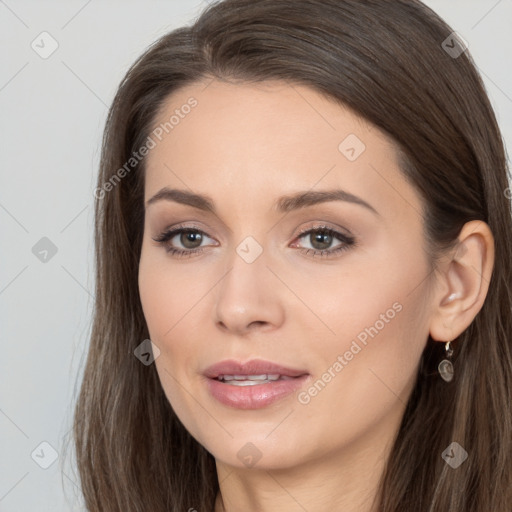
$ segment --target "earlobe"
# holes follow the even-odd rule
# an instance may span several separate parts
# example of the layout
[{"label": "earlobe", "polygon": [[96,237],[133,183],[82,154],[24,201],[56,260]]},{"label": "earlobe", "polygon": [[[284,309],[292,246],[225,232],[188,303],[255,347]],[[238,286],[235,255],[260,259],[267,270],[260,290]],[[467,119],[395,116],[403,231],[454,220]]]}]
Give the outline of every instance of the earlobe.
[{"label": "earlobe", "polygon": [[472,221],[465,224],[460,233],[457,249],[451,252],[440,268],[438,275],[439,284],[438,293],[433,295],[433,313],[430,326],[430,334],[432,339],[440,341],[451,341],[460,335],[472,322],[482,307],[486,298],[494,264],[494,238],[488,225],[482,221]]}]

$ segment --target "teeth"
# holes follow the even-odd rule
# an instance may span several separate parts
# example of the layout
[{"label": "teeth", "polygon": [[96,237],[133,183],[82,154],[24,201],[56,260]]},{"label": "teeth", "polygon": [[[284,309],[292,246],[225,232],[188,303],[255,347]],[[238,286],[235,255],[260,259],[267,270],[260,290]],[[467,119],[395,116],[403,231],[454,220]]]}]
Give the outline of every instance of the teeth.
[{"label": "teeth", "polygon": [[278,374],[263,374],[259,375],[219,375],[218,380],[226,381],[230,381],[230,383],[241,382],[254,382],[255,384],[264,382],[275,381],[280,378],[285,380],[285,376],[281,376]]},{"label": "teeth", "polygon": [[237,380],[233,380],[231,381],[226,381],[226,384],[230,385],[241,386],[251,386],[265,384],[272,382],[273,381],[267,380],[245,380],[241,381]]}]

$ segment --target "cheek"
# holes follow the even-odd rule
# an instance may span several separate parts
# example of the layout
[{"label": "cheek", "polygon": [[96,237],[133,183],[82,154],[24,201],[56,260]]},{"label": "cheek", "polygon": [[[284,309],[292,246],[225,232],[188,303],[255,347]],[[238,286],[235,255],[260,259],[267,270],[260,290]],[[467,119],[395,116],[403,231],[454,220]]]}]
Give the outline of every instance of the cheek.
[{"label": "cheek", "polygon": [[139,291],[142,307],[151,339],[160,346],[157,340],[161,340],[165,332],[172,327],[172,316],[176,310],[177,301],[174,294],[169,289],[166,274],[162,274],[156,266],[145,265],[141,262],[139,270]]},{"label": "cheek", "polygon": [[150,248],[147,253],[143,250],[139,266],[138,284],[142,307],[150,335],[155,342],[173,338],[174,332],[189,314],[193,314],[193,308],[200,300],[204,292],[195,278],[188,275],[186,270],[170,263],[163,250]]},{"label": "cheek", "polygon": [[200,345],[206,338],[200,333],[203,322],[198,322],[198,316],[202,314],[201,309],[206,292],[211,288],[203,275],[198,278],[198,273],[187,270],[178,265],[173,265],[161,251],[151,248],[146,252],[142,252],[139,268],[139,292],[143,311],[150,337],[160,350],[160,357],[154,360],[164,388],[169,398],[176,395],[180,383],[190,378],[197,365],[197,355],[205,347]]},{"label": "cheek", "polygon": [[[328,407],[329,402],[341,403],[356,413],[362,400],[372,403],[405,395],[415,377],[418,364],[428,336],[428,311],[426,302],[428,267],[425,257],[419,250],[413,254],[408,241],[397,240],[393,244],[381,245],[382,249],[378,254],[368,251],[346,260],[345,265],[334,267],[315,280],[317,286],[312,286],[312,276],[296,276],[297,293],[322,322],[310,314],[308,323],[303,325],[303,330],[311,332],[313,327],[323,333],[313,348],[310,359],[315,360],[314,366],[321,381],[318,386],[319,392],[312,390],[312,394],[325,395],[318,402],[318,407]],[[416,246],[421,248],[421,239]]]},{"label": "cheek", "polygon": [[425,291],[418,286],[423,282],[428,274],[427,266],[421,254],[411,255],[405,246],[397,250],[390,244],[377,254],[373,251],[360,252],[341,260],[339,265],[310,268],[308,272],[282,267],[278,269],[283,281],[292,285],[293,293],[282,296],[287,298],[286,308],[292,323],[302,323],[302,329],[314,330],[322,336],[327,346],[331,344],[338,350],[361,333],[364,341],[366,329],[375,325],[380,334],[414,322],[412,317],[423,311],[423,304],[420,298]]},{"label": "cheek", "polygon": [[405,405],[410,391],[416,377],[418,365],[428,334],[428,313],[424,297],[427,293],[427,264],[421,257],[399,257],[390,253],[389,257],[380,258],[378,267],[367,266],[359,272],[347,272],[331,281],[333,293],[323,298],[318,294],[317,308],[324,307],[322,319],[334,333],[327,334],[313,357],[317,357],[317,379],[302,398],[302,403],[309,403],[310,413],[314,418],[323,410],[328,410],[334,403],[338,404],[343,412],[340,417],[352,417],[352,425],[361,428],[373,422],[395,406]]},{"label": "cheek", "polygon": [[194,307],[202,295],[195,293],[190,279],[185,279],[182,272],[178,273],[168,262],[160,263],[153,253],[147,258],[143,251],[139,268],[139,290],[142,307],[150,338],[159,348],[160,356],[154,361],[162,388],[170,404],[181,420],[187,424],[187,429],[194,435],[196,429],[194,417],[190,415],[193,404],[187,402],[188,395],[182,391],[187,388],[189,376],[185,374],[188,369],[194,368],[195,357],[199,351],[193,340],[200,338],[194,334]]}]

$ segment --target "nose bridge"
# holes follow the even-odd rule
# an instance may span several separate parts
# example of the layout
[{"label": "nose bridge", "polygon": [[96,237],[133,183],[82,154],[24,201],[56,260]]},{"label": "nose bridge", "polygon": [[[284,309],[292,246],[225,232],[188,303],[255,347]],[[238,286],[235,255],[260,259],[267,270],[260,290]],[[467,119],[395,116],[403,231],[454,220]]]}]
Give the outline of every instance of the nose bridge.
[{"label": "nose bridge", "polygon": [[268,259],[268,254],[264,251],[263,246],[252,237],[247,237],[236,246],[229,260],[229,264],[230,270],[223,288],[228,292],[243,296],[247,293],[255,296],[259,295],[258,284],[266,280],[265,275],[268,271],[266,266]]}]

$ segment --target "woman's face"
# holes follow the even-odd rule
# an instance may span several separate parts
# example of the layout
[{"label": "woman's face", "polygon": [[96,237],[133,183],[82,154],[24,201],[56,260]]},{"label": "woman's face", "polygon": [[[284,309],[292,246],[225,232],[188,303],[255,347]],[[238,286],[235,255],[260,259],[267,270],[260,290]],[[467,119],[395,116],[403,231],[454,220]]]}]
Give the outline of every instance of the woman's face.
[{"label": "woman's face", "polygon": [[[184,426],[221,463],[237,467],[283,468],[309,463],[318,458],[381,453],[395,435],[416,376],[419,362],[429,331],[431,277],[424,247],[420,198],[400,173],[393,144],[383,132],[307,87],[274,82],[238,86],[215,81],[186,87],[170,97],[157,119],[148,152],[145,190],[146,213],[139,279],[141,300],[151,339],[161,352],[154,362],[167,398]],[[207,369],[222,361],[244,363],[255,358],[264,364],[260,367]],[[235,384],[207,377],[230,372],[239,374]],[[267,368],[265,361],[291,370]],[[179,228],[190,230],[173,233],[165,240],[165,233]],[[254,375],[267,375],[267,380],[258,382]]]}]

